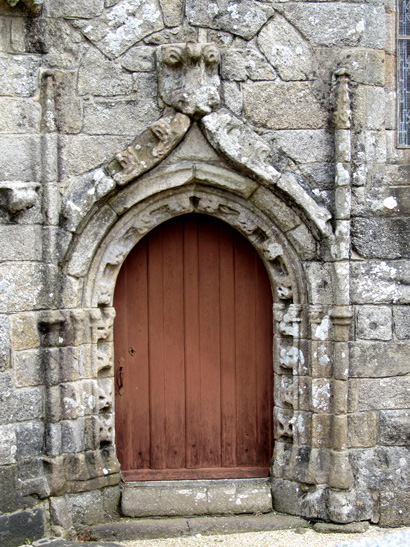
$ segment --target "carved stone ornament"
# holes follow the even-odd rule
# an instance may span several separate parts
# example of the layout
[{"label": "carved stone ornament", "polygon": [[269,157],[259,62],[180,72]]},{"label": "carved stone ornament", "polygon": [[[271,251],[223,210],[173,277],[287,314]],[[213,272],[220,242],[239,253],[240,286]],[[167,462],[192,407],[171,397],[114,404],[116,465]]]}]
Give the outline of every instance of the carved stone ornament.
[{"label": "carved stone ornament", "polygon": [[169,110],[165,115],[153,124],[145,131],[139,135],[127,149],[117,154],[116,158],[108,167],[108,171],[113,178],[119,185],[123,185],[145,172],[149,170],[159,163],[175,148],[182,139],[190,127],[190,119],[183,114],[177,113],[173,110]]},{"label": "carved stone ornament", "polygon": [[334,109],[333,122],[335,129],[349,129],[351,126],[351,117],[350,98],[349,89],[350,77],[347,69],[343,68],[337,70],[334,75],[336,79],[334,94]]},{"label": "carved stone ornament", "polygon": [[204,117],[201,124],[207,138],[214,148],[223,154],[227,160],[235,166],[241,169],[245,168],[250,174],[259,178],[269,185],[274,185],[280,177],[280,173],[270,164],[269,157],[271,152],[270,148],[264,140],[260,137],[249,127],[227,109],[221,108],[218,112],[214,112]]},{"label": "carved stone ornament", "polygon": [[164,103],[187,115],[199,118],[219,107],[220,103],[220,80],[218,72],[218,68],[220,61],[219,49],[212,43],[197,43],[189,42],[185,44],[175,44],[159,46],[156,53],[158,69],[159,94]]},{"label": "carved stone ornament", "polygon": [[30,208],[34,206],[38,197],[37,193],[40,185],[36,183],[12,182],[12,183],[0,185],[0,207],[4,207],[11,215]]},{"label": "carved stone ornament", "polygon": [[[23,2],[26,6],[33,14],[38,15],[40,14],[44,0],[22,0]],[[20,1],[21,0],[7,0],[7,2],[11,7],[15,7]]]}]

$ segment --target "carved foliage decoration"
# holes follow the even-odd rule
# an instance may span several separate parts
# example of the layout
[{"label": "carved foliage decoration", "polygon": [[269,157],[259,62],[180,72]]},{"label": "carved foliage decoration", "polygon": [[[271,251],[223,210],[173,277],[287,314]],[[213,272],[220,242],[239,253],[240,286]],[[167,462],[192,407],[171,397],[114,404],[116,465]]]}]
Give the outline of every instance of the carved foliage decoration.
[{"label": "carved foliage decoration", "polygon": [[185,44],[175,44],[160,46],[156,52],[158,68],[159,88],[159,94],[164,103],[187,115],[199,118],[219,107],[220,101],[220,80],[218,72],[218,68],[220,61],[219,49],[212,43],[197,43],[189,42]]}]

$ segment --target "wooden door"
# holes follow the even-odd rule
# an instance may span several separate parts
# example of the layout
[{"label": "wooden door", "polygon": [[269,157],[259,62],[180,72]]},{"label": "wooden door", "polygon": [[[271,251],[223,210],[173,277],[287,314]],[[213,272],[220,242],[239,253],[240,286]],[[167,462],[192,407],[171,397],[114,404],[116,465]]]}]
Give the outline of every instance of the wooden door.
[{"label": "wooden door", "polygon": [[192,214],[178,217],[156,228],[136,245],[121,268],[116,287],[114,304],[117,312],[114,328],[116,393],[116,438],[117,452],[125,480],[149,480],[256,477],[268,476],[272,447],[273,372],[272,361],[272,298],[269,280],[263,264],[252,246],[237,232],[221,221],[205,216]]}]

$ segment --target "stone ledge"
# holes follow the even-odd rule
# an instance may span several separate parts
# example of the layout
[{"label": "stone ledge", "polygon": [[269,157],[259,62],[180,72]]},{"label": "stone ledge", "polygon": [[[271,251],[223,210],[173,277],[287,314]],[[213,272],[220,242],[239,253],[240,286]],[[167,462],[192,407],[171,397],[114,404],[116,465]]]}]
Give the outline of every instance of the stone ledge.
[{"label": "stone ledge", "polygon": [[310,524],[302,518],[279,514],[272,512],[264,515],[235,515],[218,517],[212,516],[205,516],[189,518],[174,518],[142,519],[125,520],[92,526],[89,530],[92,541],[128,541],[138,539],[154,539],[185,536],[226,534],[305,528]]}]

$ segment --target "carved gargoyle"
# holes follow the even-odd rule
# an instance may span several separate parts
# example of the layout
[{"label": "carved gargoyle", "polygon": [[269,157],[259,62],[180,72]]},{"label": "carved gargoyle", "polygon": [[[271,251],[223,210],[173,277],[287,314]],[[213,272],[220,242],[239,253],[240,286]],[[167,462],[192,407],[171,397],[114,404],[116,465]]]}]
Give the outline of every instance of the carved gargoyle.
[{"label": "carved gargoyle", "polygon": [[[39,15],[41,11],[44,0],[22,0],[22,1],[30,11],[32,13],[35,15]],[[21,0],[7,0],[7,3],[12,7],[16,6],[20,1]]]},{"label": "carved gargoyle", "polygon": [[219,107],[220,103],[220,80],[218,72],[218,68],[220,61],[219,49],[212,43],[197,43],[189,42],[185,44],[175,44],[159,46],[156,53],[159,82],[159,93],[164,103],[187,115],[198,119]]}]

